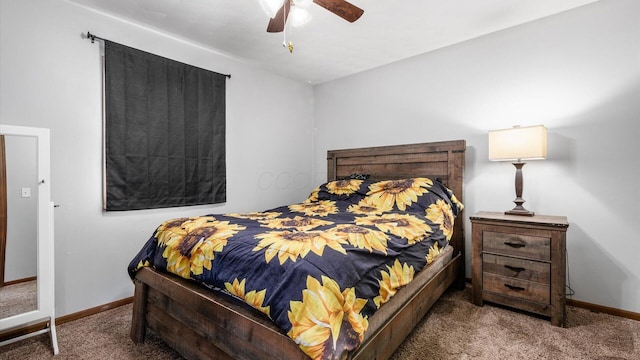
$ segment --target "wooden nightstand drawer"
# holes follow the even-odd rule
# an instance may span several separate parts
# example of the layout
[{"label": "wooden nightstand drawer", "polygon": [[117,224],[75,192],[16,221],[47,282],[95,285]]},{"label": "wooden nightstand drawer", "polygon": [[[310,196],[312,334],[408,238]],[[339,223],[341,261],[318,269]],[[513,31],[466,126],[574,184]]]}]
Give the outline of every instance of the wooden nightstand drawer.
[{"label": "wooden nightstand drawer", "polygon": [[[521,280],[514,278],[501,276],[489,273],[483,273],[483,290],[499,294],[531,301],[546,304],[550,304],[550,289],[548,285],[529,281]],[[511,303],[507,303],[507,305],[512,305]]]},{"label": "wooden nightstand drawer", "polygon": [[552,324],[564,327],[566,315],[565,303],[566,257],[566,233],[569,225],[566,217],[541,215],[529,216],[508,215],[495,212],[479,212],[470,218],[472,225],[472,300],[474,304],[482,306],[484,301],[491,302],[550,317]]},{"label": "wooden nightstand drawer", "polygon": [[488,231],[483,231],[483,251],[532,259],[543,260],[550,260],[550,237],[533,236],[513,233]]},{"label": "wooden nightstand drawer", "polygon": [[488,273],[525,280],[532,281],[544,284],[550,284],[551,267],[549,263],[528,260],[488,254],[484,254],[482,258],[483,266],[483,272]]}]

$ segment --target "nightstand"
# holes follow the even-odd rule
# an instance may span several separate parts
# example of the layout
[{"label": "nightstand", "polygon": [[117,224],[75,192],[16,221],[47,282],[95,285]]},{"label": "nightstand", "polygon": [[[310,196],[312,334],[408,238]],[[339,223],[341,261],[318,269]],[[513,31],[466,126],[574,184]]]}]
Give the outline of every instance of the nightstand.
[{"label": "nightstand", "polygon": [[552,325],[565,326],[566,234],[568,223],[566,217],[537,215],[532,217],[512,215],[494,212],[480,212],[470,218],[472,225],[472,302],[482,307],[484,301],[495,303],[550,317]]}]

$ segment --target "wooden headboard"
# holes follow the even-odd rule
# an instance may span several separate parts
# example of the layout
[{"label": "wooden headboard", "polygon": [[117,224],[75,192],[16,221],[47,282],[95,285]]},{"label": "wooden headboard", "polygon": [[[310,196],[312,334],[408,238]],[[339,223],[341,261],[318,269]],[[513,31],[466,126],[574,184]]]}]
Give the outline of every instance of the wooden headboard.
[{"label": "wooden headboard", "polygon": [[[369,174],[371,178],[380,180],[391,179],[399,179],[415,177],[427,177],[434,180],[439,178],[448,188],[452,190],[457,198],[464,204],[463,189],[463,175],[466,144],[465,140],[449,141],[376,147],[333,150],[327,152],[328,173],[328,181],[336,180],[354,174]],[[454,224],[454,232],[450,244],[464,255],[464,234],[462,214],[459,214]],[[464,277],[464,269],[462,269],[462,277]]]}]

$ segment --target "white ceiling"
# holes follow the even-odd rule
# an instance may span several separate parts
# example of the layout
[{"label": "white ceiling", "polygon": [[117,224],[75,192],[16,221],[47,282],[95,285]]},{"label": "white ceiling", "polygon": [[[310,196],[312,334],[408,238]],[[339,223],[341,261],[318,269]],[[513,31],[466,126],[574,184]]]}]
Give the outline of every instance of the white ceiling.
[{"label": "white ceiling", "polygon": [[286,36],[295,44],[292,55],[283,45],[283,33],[266,33],[269,17],[264,13],[258,0],[67,0],[73,3],[136,23],[211,49],[223,54],[255,64],[269,71],[300,81],[316,84],[336,79],[467,40],[574,8],[598,0],[349,0],[353,4],[365,10],[358,22],[350,23],[315,4],[308,9],[313,18],[311,22],[301,27],[291,29]]}]

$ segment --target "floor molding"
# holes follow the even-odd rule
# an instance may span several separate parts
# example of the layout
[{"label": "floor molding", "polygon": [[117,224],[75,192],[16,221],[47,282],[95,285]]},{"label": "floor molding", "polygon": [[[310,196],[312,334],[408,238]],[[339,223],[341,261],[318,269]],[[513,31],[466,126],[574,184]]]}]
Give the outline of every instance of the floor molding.
[{"label": "floor molding", "polygon": [[129,304],[133,302],[133,297],[130,297],[112,302],[102,305],[67,315],[60,317],[56,317],[56,325],[60,325],[65,323],[83,318],[89,316],[97,314],[101,312],[109,310],[125,305]]},{"label": "floor molding", "polygon": [[[112,302],[56,318],[56,325],[58,326],[65,323],[77,320],[125,305],[129,304],[133,302],[133,297],[130,297]],[[615,308],[594,304],[578,300],[569,299],[565,300],[567,305],[585,309],[595,312],[607,314],[630,319],[640,321],[640,313],[633,312]],[[36,331],[45,329],[49,326],[49,322],[44,321],[30,324],[2,332],[0,332],[0,341],[4,341]],[[470,278],[465,278],[467,283],[471,282]]]},{"label": "floor molding", "polygon": [[32,281],[37,279],[36,275],[32,277],[24,278],[5,282],[3,285],[4,286],[8,286],[26,282]]},{"label": "floor molding", "polygon": [[[58,326],[71,321],[78,320],[85,317],[93,315],[125,305],[129,304],[133,302],[133,297],[129,297],[98,306],[56,318],[55,323]],[[14,328],[6,331],[0,332],[0,341],[3,341],[44,329],[49,327],[49,321],[41,321]]]},{"label": "floor molding", "polygon": [[640,321],[640,313],[614,308],[586,302],[578,300],[566,299],[566,304],[574,307],[586,309],[594,312],[603,313],[630,319]]},{"label": "floor molding", "polygon": [[[630,319],[640,321],[640,313],[599,305],[586,302],[578,300],[570,299],[566,299],[566,305],[573,306],[579,308],[581,308],[595,312],[607,314]],[[465,282],[471,284],[471,278],[465,278]]]}]

